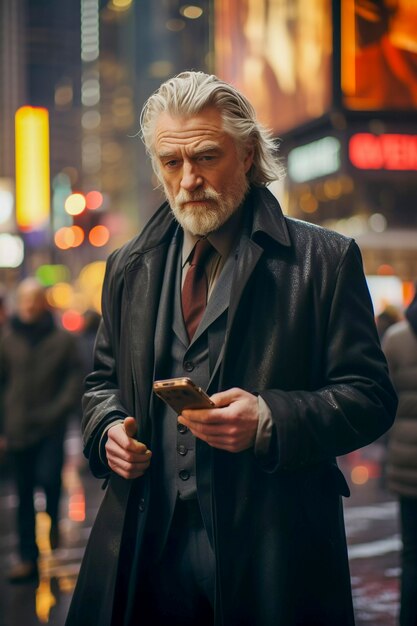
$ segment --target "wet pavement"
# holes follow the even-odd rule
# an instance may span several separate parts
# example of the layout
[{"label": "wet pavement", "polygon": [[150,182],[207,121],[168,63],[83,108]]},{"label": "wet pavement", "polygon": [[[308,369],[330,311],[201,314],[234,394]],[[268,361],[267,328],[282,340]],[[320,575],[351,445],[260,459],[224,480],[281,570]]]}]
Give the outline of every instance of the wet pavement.
[{"label": "wet pavement", "polygon": [[[37,539],[40,549],[40,582],[20,585],[9,585],[4,577],[16,558],[16,538],[14,532],[14,519],[16,500],[11,483],[6,474],[0,477],[0,626],[37,626],[43,624],[63,626],[86,542],[102,496],[101,483],[91,476],[82,457],[77,424],[70,427],[66,444],[67,458],[64,474],[64,494],[61,511],[60,531],[62,540],[59,549],[51,551],[49,543],[49,518],[42,512],[44,504],[42,493],[37,494]],[[399,583],[399,559],[400,541],[397,517],[397,505],[395,499],[383,489],[380,474],[381,446],[375,445],[338,460],[351,488],[351,498],[345,500],[345,515],[356,619],[357,626],[395,626],[398,609]]]}]

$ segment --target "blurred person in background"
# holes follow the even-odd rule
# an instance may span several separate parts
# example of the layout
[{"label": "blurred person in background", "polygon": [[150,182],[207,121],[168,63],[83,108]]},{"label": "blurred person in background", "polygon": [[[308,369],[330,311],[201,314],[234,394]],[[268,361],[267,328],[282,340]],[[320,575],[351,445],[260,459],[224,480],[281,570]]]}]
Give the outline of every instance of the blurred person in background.
[{"label": "blurred person in background", "polygon": [[61,491],[61,473],[64,457],[64,437],[67,418],[80,401],[81,378],[80,373],[80,362],[74,337],[57,326],[48,307],[44,288],[35,278],[27,278],[19,284],[16,294],[16,315],[12,316],[0,342],[0,386],[3,397],[1,420],[3,436],[11,460],[18,498],[17,521],[20,560],[12,567],[8,574],[9,581],[15,583],[24,582],[38,578],[38,547],[36,542],[34,496],[35,488],[40,485],[46,493],[46,511],[50,517],[50,542],[52,550],[59,544],[59,506]]},{"label": "blurred person in background", "polygon": [[400,611],[400,626],[417,626],[417,282],[416,284],[416,294],[405,312],[405,319],[389,328],[386,332],[383,342],[383,346],[388,362],[391,377],[399,398],[397,416],[389,435],[386,477],[388,488],[399,497],[401,530],[403,547],[402,552],[401,594]]},{"label": "blurred person in background", "polygon": [[8,316],[7,312],[6,299],[6,295],[5,290],[0,284],[0,336],[1,338]]},{"label": "blurred person in background", "polygon": [[[0,287],[0,342],[2,337],[3,333],[8,317],[6,302],[6,294],[5,290],[1,284]],[[0,468],[2,471],[0,476],[4,474],[4,469],[6,465],[6,441],[4,436],[2,436],[1,425],[1,417],[0,419]],[[2,389],[0,384],[0,417],[2,413],[3,402]]]},{"label": "blurred person in background", "polygon": [[388,328],[402,320],[402,315],[398,308],[393,305],[387,305],[376,317],[376,324],[380,340],[382,340],[385,333]]},{"label": "blurred person in background", "polygon": [[[138,236],[109,257],[103,289],[103,317],[97,337],[93,372],[86,379],[83,423],[84,451],[94,475],[108,479],[105,496],[91,533],[67,620],[67,626],[203,626],[224,624],[228,626],[352,626],[354,621],[341,497],[350,492],[334,458],[370,443],[392,424],[397,401],[380,347],[358,247],[352,239],[285,216],[266,185],[281,175],[274,141],[257,120],[251,103],[231,85],[201,72],[185,72],[165,82],[147,102],[141,117],[144,140],[167,199]],[[210,394],[215,408],[175,412],[152,394],[153,379],[189,376]]]}]

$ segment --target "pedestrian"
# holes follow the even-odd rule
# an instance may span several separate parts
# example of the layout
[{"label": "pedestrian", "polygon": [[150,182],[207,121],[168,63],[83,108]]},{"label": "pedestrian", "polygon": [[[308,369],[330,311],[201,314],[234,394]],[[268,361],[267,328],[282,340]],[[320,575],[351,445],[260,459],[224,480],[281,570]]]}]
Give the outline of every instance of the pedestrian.
[{"label": "pedestrian", "polygon": [[[3,404],[2,389],[0,384],[0,469],[1,471],[0,476],[5,475],[7,471],[7,464],[6,441],[1,429],[1,417]],[[8,314],[6,302],[6,291],[0,283],[0,342],[2,337],[5,326],[8,318]]]},{"label": "pedestrian", "polygon": [[[391,425],[397,402],[378,340],[373,312],[357,246],[352,240],[310,224],[285,217],[266,185],[281,174],[274,141],[256,119],[252,105],[234,87],[202,72],[185,72],[165,82],[146,102],[141,118],[142,135],[167,199],[138,237],[109,257],[103,291],[103,317],[96,342],[95,368],[86,381],[83,424],[85,452],[94,475],[107,479],[106,494],[89,539],[66,626],[152,625],[349,626],[354,623],[341,498],[349,490],[334,458],[371,442]],[[152,392],[153,380],[187,377],[208,392],[216,408],[183,410],[179,416]]]},{"label": "pedestrian", "polygon": [[38,548],[35,535],[34,491],[37,486],[44,488],[46,499],[46,511],[51,519],[50,534],[51,549],[59,545],[59,504],[61,492],[61,473],[64,456],[64,439],[66,420],[80,400],[80,366],[74,337],[57,326],[48,307],[44,287],[34,278],[27,278],[20,283],[17,289],[17,309],[0,343],[0,384],[4,397],[2,421],[5,441],[11,460],[18,498],[17,517],[17,527],[19,543],[19,560],[8,573],[8,580],[14,584],[36,579],[38,575]]},{"label": "pedestrian", "polygon": [[417,626],[417,620],[417,282],[416,284],[416,294],[405,312],[405,319],[389,328],[386,332],[383,343],[383,347],[388,361],[390,374],[399,398],[397,418],[389,434],[386,475],[388,488],[399,497],[401,536],[403,545],[402,552],[401,592],[400,605],[400,626]]},{"label": "pedestrian", "polygon": [[376,316],[376,324],[379,336],[381,343],[387,329],[394,324],[398,323],[402,319],[402,315],[396,306],[392,305],[388,305]]}]

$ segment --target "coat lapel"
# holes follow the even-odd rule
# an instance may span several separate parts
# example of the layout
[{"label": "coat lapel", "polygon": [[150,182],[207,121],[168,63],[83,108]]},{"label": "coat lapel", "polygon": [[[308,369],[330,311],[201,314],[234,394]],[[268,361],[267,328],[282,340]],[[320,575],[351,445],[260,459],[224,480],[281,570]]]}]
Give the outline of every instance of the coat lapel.
[{"label": "coat lapel", "polygon": [[154,367],[154,351],[155,331],[158,309],[164,274],[164,270],[169,242],[165,242],[159,246],[136,256],[130,264],[125,268],[125,280],[127,295],[127,318],[129,322],[129,332],[130,350],[136,395],[137,416],[139,427],[138,438],[143,437],[145,442],[150,442],[151,430],[149,411],[149,404],[151,396]]},{"label": "coat lapel", "polygon": [[212,371],[208,387],[209,391],[213,382],[216,378],[218,372],[223,362],[228,336],[244,289],[264,250],[255,243],[249,240],[247,236],[243,236],[240,244],[237,261],[233,264],[233,268],[228,316],[227,325],[223,344],[215,365]]},{"label": "coat lapel", "polygon": [[180,250],[181,244],[178,237],[174,237],[167,254],[161,293],[158,309],[158,313],[155,334],[155,372],[154,379],[161,377],[161,367],[163,364],[164,356],[168,354],[170,349],[172,329],[187,346],[187,340],[185,327],[176,328],[173,324],[175,325],[175,316],[173,316],[173,307],[174,299],[178,297],[180,271],[178,273],[178,264],[181,260]]}]

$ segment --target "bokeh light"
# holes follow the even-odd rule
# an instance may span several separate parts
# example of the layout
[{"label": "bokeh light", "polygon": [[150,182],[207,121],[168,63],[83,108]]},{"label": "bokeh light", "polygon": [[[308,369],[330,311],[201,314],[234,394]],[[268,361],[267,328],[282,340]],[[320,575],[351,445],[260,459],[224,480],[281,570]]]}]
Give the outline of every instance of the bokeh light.
[{"label": "bokeh light", "polygon": [[102,205],[103,201],[103,195],[98,191],[91,191],[86,194],[85,198],[86,202],[86,207],[89,209],[93,210],[97,209]]},{"label": "bokeh light", "polygon": [[79,193],[73,193],[66,199],[65,204],[65,209],[68,214],[73,215],[78,215],[82,213],[86,207],[86,200],[83,194]]},{"label": "bokeh light", "polygon": [[369,477],[369,471],[367,467],[363,465],[357,465],[352,469],[351,474],[351,479],[354,484],[358,485],[362,485],[366,483],[368,481]]},{"label": "bokeh light", "polygon": [[72,246],[73,247],[77,247],[81,245],[83,243],[85,236],[83,229],[79,226],[78,225],[74,225],[70,227],[70,228],[74,236],[74,240]]},{"label": "bokeh light", "polygon": [[56,284],[48,290],[47,294],[47,298],[48,302],[52,307],[57,308],[68,309],[71,307],[73,298],[73,288],[70,283],[61,282]]},{"label": "bokeh light", "polygon": [[82,315],[78,311],[71,309],[69,309],[62,314],[61,322],[63,327],[67,330],[71,332],[78,332],[82,330],[84,326],[84,319]]},{"label": "bokeh light", "polygon": [[89,233],[89,240],[91,244],[96,247],[101,247],[105,245],[109,241],[110,235],[109,229],[103,225],[98,225],[93,227]]},{"label": "bokeh light", "polygon": [[201,7],[194,5],[185,5],[180,8],[180,14],[189,19],[198,19],[203,14],[203,10]]},{"label": "bokeh light", "polygon": [[66,250],[72,247],[74,243],[75,239],[74,233],[70,227],[62,227],[55,232],[54,239],[55,245],[62,250]]}]

